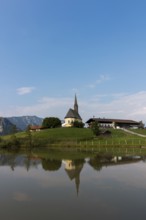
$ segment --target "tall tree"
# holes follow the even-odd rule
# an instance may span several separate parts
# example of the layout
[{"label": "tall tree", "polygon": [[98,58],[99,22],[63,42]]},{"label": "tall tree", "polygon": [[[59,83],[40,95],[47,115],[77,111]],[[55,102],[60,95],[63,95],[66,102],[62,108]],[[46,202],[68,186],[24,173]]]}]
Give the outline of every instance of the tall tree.
[{"label": "tall tree", "polygon": [[61,120],[59,118],[55,117],[47,117],[45,118],[44,119],[42,125],[43,128],[52,128],[61,127]]},{"label": "tall tree", "polygon": [[92,122],[91,127],[92,130],[95,135],[99,135],[100,131],[99,127],[99,123],[97,121],[93,121],[95,122]]}]

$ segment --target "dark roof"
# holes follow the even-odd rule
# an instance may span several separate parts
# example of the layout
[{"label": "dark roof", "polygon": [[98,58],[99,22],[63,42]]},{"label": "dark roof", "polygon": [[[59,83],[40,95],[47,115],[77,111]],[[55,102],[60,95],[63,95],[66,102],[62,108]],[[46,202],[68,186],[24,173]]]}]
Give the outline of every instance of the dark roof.
[{"label": "dark roof", "polygon": [[79,113],[72,109],[69,109],[69,110],[66,115],[65,118],[73,118],[82,120],[79,114]]},{"label": "dark roof", "polygon": [[129,124],[138,125],[139,123],[139,122],[131,120],[123,119],[113,119],[99,118],[91,118],[85,123],[89,123],[88,124],[94,121],[98,121],[100,123],[114,123],[112,122],[118,123]]},{"label": "dark roof", "polygon": [[36,125],[32,125],[34,126],[30,126],[30,130],[33,130],[42,129],[42,126]]}]

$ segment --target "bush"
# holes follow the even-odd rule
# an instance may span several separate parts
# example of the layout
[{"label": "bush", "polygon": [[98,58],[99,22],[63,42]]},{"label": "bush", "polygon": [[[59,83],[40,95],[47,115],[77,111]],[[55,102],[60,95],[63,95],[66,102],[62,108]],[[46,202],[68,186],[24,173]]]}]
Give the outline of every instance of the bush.
[{"label": "bush", "polygon": [[14,150],[15,149],[19,149],[20,147],[20,143],[16,136],[14,134],[12,135],[11,136],[9,140],[2,141],[1,144],[2,149],[3,148],[10,149],[10,150],[13,149]]},{"label": "bush", "polygon": [[84,127],[84,123],[82,122],[80,122],[76,120],[73,122],[72,123],[73,127],[83,128]]}]

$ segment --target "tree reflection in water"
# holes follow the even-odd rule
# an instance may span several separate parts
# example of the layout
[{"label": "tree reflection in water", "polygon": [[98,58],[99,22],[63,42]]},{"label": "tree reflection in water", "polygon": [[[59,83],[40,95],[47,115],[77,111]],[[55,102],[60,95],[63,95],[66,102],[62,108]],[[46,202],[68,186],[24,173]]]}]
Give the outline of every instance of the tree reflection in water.
[{"label": "tree reflection in water", "polygon": [[56,171],[60,169],[61,165],[62,161],[61,163],[61,160],[57,160],[51,159],[53,160],[49,159],[43,159],[41,160],[42,164],[42,168],[47,171]]}]

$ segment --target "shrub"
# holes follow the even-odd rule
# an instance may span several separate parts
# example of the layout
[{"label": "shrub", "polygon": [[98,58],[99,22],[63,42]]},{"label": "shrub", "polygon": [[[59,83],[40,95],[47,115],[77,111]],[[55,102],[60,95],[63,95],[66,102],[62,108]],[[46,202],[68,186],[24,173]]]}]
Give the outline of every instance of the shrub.
[{"label": "shrub", "polygon": [[84,127],[84,123],[82,122],[80,122],[76,120],[73,122],[72,123],[73,127],[83,128]]}]

